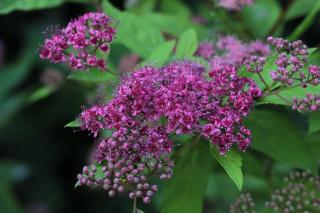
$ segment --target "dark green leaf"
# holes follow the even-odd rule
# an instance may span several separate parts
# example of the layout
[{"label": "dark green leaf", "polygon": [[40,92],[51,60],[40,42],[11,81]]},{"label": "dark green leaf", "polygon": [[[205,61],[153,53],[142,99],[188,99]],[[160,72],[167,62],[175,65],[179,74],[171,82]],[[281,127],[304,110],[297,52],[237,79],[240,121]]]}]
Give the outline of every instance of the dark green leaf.
[{"label": "dark green leaf", "polygon": [[203,200],[205,193],[208,180],[212,163],[212,158],[210,155],[207,144],[205,142],[201,142],[195,146],[188,148],[182,151],[180,157],[177,161],[174,169],[174,173],[173,178],[168,181],[165,188],[163,201],[161,208],[161,213],[175,213],[179,212],[188,213],[201,213],[203,206]]},{"label": "dark green leaf", "polygon": [[313,157],[309,155],[310,147],[305,143],[301,133],[297,127],[293,125],[291,121],[286,117],[282,114],[270,111],[262,110],[257,110],[250,114],[245,123],[252,132],[253,137],[252,140],[253,141],[251,147],[256,150],[261,152],[269,156],[278,161],[280,161],[292,166],[301,168],[315,170],[315,163]]},{"label": "dark green leaf", "polygon": [[285,19],[288,20],[289,20],[303,16],[308,13],[308,12],[314,8],[317,2],[318,1],[312,0],[294,0],[290,6],[285,16]]},{"label": "dark green leaf", "polygon": [[179,57],[183,58],[184,57],[192,57],[197,48],[198,44],[196,32],[193,28],[187,30],[181,35],[177,44],[176,51],[176,56]]},{"label": "dark green leaf", "polygon": [[255,36],[261,38],[265,37],[279,17],[281,11],[280,6],[278,1],[274,0],[256,0],[255,3],[250,6],[244,8],[243,12],[243,16],[246,24],[247,26]]},{"label": "dark green leaf", "polygon": [[214,157],[224,169],[229,176],[235,184],[239,190],[241,190],[243,185],[243,176],[241,168],[242,166],[242,162],[241,157],[235,150],[231,150],[227,153],[225,155],[221,155],[215,146],[210,144],[210,150],[212,154]]},{"label": "dark green leaf", "polygon": [[309,125],[309,129],[308,133],[311,134],[315,133],[319,131],[320,131],[320,111],[317,111],[309,113],[309,119],[308,117]]},{"label": "dark green leaf", "polygon": [[320,1],[317,2],[317,3],[304,19],[299,26],[295,28],[294,32],[288,37],[288,40],[295,40],[299,38],[311,25],[313,22],[316,16],[320,9]]}]

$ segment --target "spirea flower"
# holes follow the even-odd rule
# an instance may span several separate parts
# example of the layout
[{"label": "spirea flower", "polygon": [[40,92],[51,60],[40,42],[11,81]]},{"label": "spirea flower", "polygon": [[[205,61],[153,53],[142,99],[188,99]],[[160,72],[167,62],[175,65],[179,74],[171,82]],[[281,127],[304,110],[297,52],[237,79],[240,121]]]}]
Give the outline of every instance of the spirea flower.
[{"label": "spirea flower", "polygon": [[255,210],[255,204],[252,198],[250,193],[245,193],[247,194],[241,194],[240,196],[230,207],[229,213],[257,213]]},{"label": "spirea flower", "polygon": [[210,63],[213,68],[222,64],[228,64],[238,68],[244,63],[244,61],[249,59],[253,56],[261,58],[261,59],[269,55],[271,51],[268,45],[260,41],[256,41],[245,43],[236,38],[232,36],[225,36],[218,39],[216,46],[217,52],[221,53],[214,56],[216,57],[211,58]]},{"label": "spirea flower", "polygon": [[70,22],[66,28],[59,30],[49,38],[45,39],[44,43],[40,49],[40,56],[42,59],[46,59],[53,63],[67,63],[72,68],[78,70],[85,70],[89,68],[98,68],[101,70],[106,70],[106,63],[104,58],[97,56],[97,52],[106,53],[109,51],[109,45],[112,41],[115,34],[115,29],[111,27],[111,19],[103,13],[87,13],[82,16]]},{"label": "spirea flower", "polygon": [[230,10],[242,10],[244,6],[253,4],[253,0],[219,0],[219,5],[222,7],[226,8]]},{"label": "spirea flower", "polygon": [[[261,91],[252,80],[237,76],[236,69],[230,65],[222,65],[209,72],[210,79],[205,78],[205,68],[198,64],[187,61],[175,62],[161,68],[148,66],[140,68],[127,77],[123,79],[112,100],[103,105],[91,107],[81,113],[80,118],[83,130],[88,130],[96,137],[100,131],[113,130],[112,136],[99,140],[99,145],[96,151],[96,161],[106,164],[103,178],[108,180],[108,187],[104,187],[113,195],[120,186],[128,190],[130,198],[140,197],[147,204],[154,191],[148,192],[149,187],[140,187],[148,183],[150,176],[156,175],[161,179],[171,178],[173,170],[173,163],[168,157],[173,149],[173,143],[170,139],[171,134],[199,134],[208,139],[219,148],[221,154],[226,153],[233,145],[237,145],[241,150],[245,150],[251,142],[251,132],[242,123],[243,118],[248,115],[255,99],[261,95]],[[79,175],[79,182],[87,183],[88,176]],[[91,178],[89,183],[95,185],[100,183]],[[110,182],[117,185],[111,187]]]},{"label": "spirea flower", "polygon": [[266,206],[278,212],[290,213],[291,212],[320,212],[320,198],[319,194],[320,190],[320,180],[318,176],[314,176],[308,172],[301,172],[297,171],[290,173],[289,177],[285,178],[286,185],[285,186],[274,191],[269,202],[266,203]]}]

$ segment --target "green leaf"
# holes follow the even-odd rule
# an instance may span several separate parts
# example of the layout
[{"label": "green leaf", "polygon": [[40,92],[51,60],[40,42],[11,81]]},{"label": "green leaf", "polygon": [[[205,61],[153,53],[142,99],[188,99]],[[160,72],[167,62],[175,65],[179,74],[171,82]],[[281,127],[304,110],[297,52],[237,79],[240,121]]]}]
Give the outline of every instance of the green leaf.
[{"label": "green leaf", "polygon": [[159,66],[160,66],[164,65],[170,56],[173,50],[175,43],[175,41],[169,41],[159,45],[151,54],[146,61],[141,64],[152,63],[153,63]]},{"label": "green leaf", "polygon": [[0,3],[0,14],[6,14],[11,12],[15,10],[22,10],[24,11],[37,9],[41,9],[59,6],[63,1],[64,0],[1,0]]},{"label": "green leaf", "polygon": [[262,38],[266,36],[269,31],[270,31],[274,24],[277,20],[280,14],[281,10],[280,6],[278,1],[274,0],[256,0],[255,3],[250,6],[244,8],[243,10],[243,14],[244,20],[247,26],[253,34],[257,37]]},{"label": "green leaf", "polygon": [[297,127],[292,124],[292,121],[288,120],[288,118],[282,114],[270,111],[264,110],[257,110],[252,112],[245,121],[245,123],[252,132],[252,136],[253,135],[251,148],[252,148],[269,156],[275,160],[280,161],[292,166],[300,168],[314,170],[316,165],[315,164],[313,157],[309,155],[310,151],[310,147],[305,143],[301,133]]},{"label": "green leaf", "polygon": [[203,201],[209,176],[212,163],[211,157],[206,142],[201,142],[195,146],[188,148],[184,149],[181,153],[180,158],[176,161],[176,165],[174,169],[174,174],[172,178],[168,181],[164,190],[164,194],[163,201],[161,207],[161,213],[175,213],[179,212],[188,213],[201,213],[203,206]]},{"label": "green leaf", "polygon": [[81,127],[81,120],[80,119],[76,119],[76,120],[70,122],[63,127],[67,128],[65,127],[76,128]]},{"label": "green leaf", "polygon": [[127,10],[134,13],[138,14],[142,14],[152,12],[152,11],[155,7],[157,2],[155,1],[157,0],[142,0],[138,1],[125,1],[125,6],[126,10]]},{"label": "green leaf", "polygon": [[241,168],[242,166],[242,161],[241,157],[235,150],[231,150],[227,153],[225,155],[221,155],[217,149],[214,145],[210,144],[210,149],[211,153],[214,157],[224,169],[240,191],[241,191],[243,184],[243,176]]},{"label": "green leaf", "polygon": [[187,30],[181,35],[177,44],[176,51],[176,56],[179,57],[192,57],[197,48],[198,44],[196,32],[193,28],[191,28]]},{"label": "green leaf", "polygon": [[285,16],[286,21],[287,20],[291,20],[305,15],[315,7],[317,3],[317,1],[313,0],[294,0],[292,4],[290,6]]},{"label": "green leaf", "polygon": [[290,6],[285,16],[285,20],[291,20],[305,15],[316,6],[317,1],[313,0],[294,0]]},{"label": "green leaf", "polygon": [[[263,98],[258,100],[257,104],[267,104],[286,105],[291,105],[291,102],[294,97],[298,98],[302,98],[306,97],[306,93],[317,94],[319,94],[320,88],[320,86],[310,86],[310,84],[307,88],[297,87],[293,88],[289,88],[285,89],[280,92],[279,93],[280,97],[276,95],[272,95],[264,97]],[[282,97],[284,98],[290,102],[288,102],[282,99],[281,96]]]},{"label": "green leaf", "polygon": [[28,101],[29,103],[33,103],[38,101],[44,98],[45,98],[54,92],[56,89],[55,87],[48,85],[49,86],[44,86],[38,89],[32,93],[29,97]]},{"label": "green leaf", "polygon": [[320,131],[320,111],[317,111],[309,113],[308,119],[309,125],[309,129],[308,133],[311,134],[315,133],[319,131]]},{"label": "green leaf", "polygon": [[111,73],[107,71],[102,71],[95,69],[93,69],[89,71],[74,71],[68,76],[68,80],[69,79],[80,81],[93,82],[106,82],[110,81],[113,82],[117,82],[118,78],[118,77]]},{"label": "green leaf", "polygon": [[134,52],[140,55],[141,57],[146,58],[151,54],[154,49],[164,42],[164,39],[162,35],[160,30],[156,27],[147,19],[143,16],[138,16],[132,13],[128,12],[122,12],[113,7],[109,2],[105,1],[103,7],[106,14],[110,14],[114,16],[113,18],[120,22],[117,25],[117,36],[114,41],[122,44]]},{"label": "green leaf", "polygon": [[27,90],[23,92],[19,93],[11,96],[3,101],[0,106],[0,114],[2,115],[0,118],[0,127],[6,124],[12,116],[24,106],[25,106],[28,95],[29,95]]},{"label": "green leaf", "polygon": [[288,40],[295,40],[297,39],[310,27],[314,20],[316,16],[320,9],[320,1],[317,2],[317,3],[304,19],[299,26],[295,28],[294,32],[288,37]]},{"label": "green leaf", "polygon": [[94,164],[97,170],[95,174],[95,178],[98,179],[102,179],[106,177],[105,173],[102,171],[102,169],[104,165],[100,164],[102,163],[95,162],[95,164]]},{"label": "green leaf", "polygon": [[191,12],[189,8],[182,2],[179,0],[162,0],[161,3],[161,11],[163,11],[165,13],[172,14],[179,17],[189,18],[191,14]]},{"label": "green leaf", "polygon": [[146,14],[142,17],[149,20],[153,25],[162,31],[175,36],[180,36],[186,29],[193,28],[197,31],[197,35],[204,37],[208,35],[207,34],[206,30],[203,26],[197,25],[191,22],[190,21],[189,19],[168,14],[156,13],[152,13],[150,14]]}]

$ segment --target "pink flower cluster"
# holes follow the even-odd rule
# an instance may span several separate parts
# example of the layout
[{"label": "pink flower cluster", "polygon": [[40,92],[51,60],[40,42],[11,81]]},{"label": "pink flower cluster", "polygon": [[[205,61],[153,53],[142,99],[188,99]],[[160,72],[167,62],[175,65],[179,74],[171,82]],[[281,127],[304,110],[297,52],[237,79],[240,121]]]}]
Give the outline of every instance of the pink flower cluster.
[{"label": "pink flower cluster", "polygon": [[244,6],[253,4],[253,0],[219,0],[219,5],[222,7],[226,8],[230,10],[238,10],[238,11],[243,9]]},{"label": "pink flower cluster", "polygon": [[300,84],[304,89],[309,84],[313,86],[319,85],[320,81],[320,70],[319,66],[314,65],[310,65],[306,70],[304,65],[307,63],[308,55],[308,51],[307,46],[303,44],[301,40],[290,42],[281,38],[276,38],[270,37],[267,39],[280,53],[276,61],[277,70],[271,72],[271,76],[274,81],[279,82],[285,85],[291,86],[295,84]]},{"label": "pink flower cluster", "polygon": [[[109,129],[113,131],[112,137],[101,139],[96,152],[96,159],[100,162],[109,162],[105,168],[105,175],[108,180],[108,190],[113,195],[115,190],[122,186],[130,190],[129,198],[139,197],[147,204],[153,193],[148,192],[149,187],[143,187],[151,175],[156,174],[162,179],[171,178],[173,166],[173,162],[168,159],[168,154],[173,150],[173,143],[170,139],[171,134],[199,134],[208,139],[219,148],[221,154],[225,153],[235,144],[242,150],[246,149],[251,142],[250,138],[251,132],[243,126],[242,121],[248,114],[254,103],[254,99],[261,95],[261,91],[252,80],[238,76],[235,68],[230,65],[222,65],[209,72],[210,80],[205,79],[205,69],[200,65],[187,61],[174,62],[162,68],[144,67],[137,70],[130,76],[123,80],[111,101],[101,106],[94,106],[82,112],[80,117],[82,122],[82,129],[88,130],[97,136],[99,132]],[[110,189],[110,181],[117,185]],[[79,176],[80,180],[85,177]]]},{"label": "pink flower cluster", "polygon": [[101,57],[97,57],[97,51],[101,51],[103,53],[107,53],[109,49],[109,46],[115,34],[115,29],[110,26],[111,19],[103,13],[87,13],[82,16],[70,22],[66,28],[60,30],[56,33],[52,35],[51,39],[46,39],[40,50],[40,56],[42,59],[46,59],[53,63],[67,63],[72,68],[78,70],[85,70],[89,68],[98,68],[101,70],[106,70],[106,65],[105,60]]},{"label": "pink flower cluster", "polygon": [[[209,60],[211,67],[215,68],[223,64],[228,64],[238,68],[243,64],[245,60],[253,56],[260,57],[265,57],[269,55],[271,51],[268,45],[260,41],[254,41],[249,43],[245,43],[232,36],[227,36],[219,38],[216,45],[214,49],[213,45],[207,42],[201,45],[206,45],[206,48],[199,46],[197,52],[203,49],[209,49],[211,48],[216,50],[216,55],[212,54]],[[199,53],[197,54],[201,56],[205,54],[200,55]]]}]

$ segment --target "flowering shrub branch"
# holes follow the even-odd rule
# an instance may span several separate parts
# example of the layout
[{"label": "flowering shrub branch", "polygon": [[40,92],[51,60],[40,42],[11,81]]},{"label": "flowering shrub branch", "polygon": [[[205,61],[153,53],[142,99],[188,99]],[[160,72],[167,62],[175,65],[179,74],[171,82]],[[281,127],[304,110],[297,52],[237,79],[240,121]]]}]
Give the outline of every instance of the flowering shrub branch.
[{"label": "flowering shrub branch", "polygon": [[[219,152],[211,152],[241,189],[242,183],[242,174],[240,168],[241,182],[233,175],[238,175],[241,164],[241,158],[232,152],[235,146],[241,151],[246,151],[252,142],[252,132],[244,124],[244,120],[254,108],[256,103],[267,97],[276,96],[282,100],[294,110],[303,111],[314,111],[320,109],[320,96],[307,93],[305,99],[295,98],[291,100],[281,95],[281,92],[299,87],[303,88],[317,86],[320,82],[320,67],[315,65],[308,65],[308,48],[300,41],[290,42],[281,38],[268,37],[267,42],[274,47],[275,51],[262,41],[243,42],[231,36],[221,36],[215,45],[207,41],[197,45],[195,31],[189,30],[186,35],[192,35],[193,42],[189,41],[190,47],[184,49],[183,42],[177,44],[177,56],[185,56],[195,55],[210,64],[209,71],[203,65],[188,58],[180,60],[173,60],[166,65],[158,67],[149,65],[139,67],[121,79],[111,100],[95,105],[83,110],[78,119],[80,128],[91,133],[97,142],[94,164],[83,167],[82,173],[77,175],[78,181],[76,185],[86,185],[90,187],[101,187],[112,197],[119,193],[126,192],[129,198],[133,200],[133,212],[137,212],[137,198],[147,205],[158,190],[158,186],[152,183],[152,178],[157,177],[163,180],[171,179],[174,175],[174,155],[176,157],[174,135],[192,135],[195,144],[208,140],[212,150],[216,148]],[[40,50],[40,57],[54,63],[66,63],[71,69],[83,71],[97,68],[103,72],[111,72],[107,65],[105,57],[116,34],[116,30],[112,27],[110,18],[103,13],[87,13],[69,23],[66,28],[59,30],[50,38],[45,40]],[[244,5],[252,4],[252,1],[219,1],[220,6],[239,11]],[[166,43],[170,44],[157,49],[159,54],[163,51],[165,55],[161,60],[167,59],[175,43]],[[273,70],[269,69],[271,57],[276,57]],[[244,196],[242,200],[251,205],[250,197]],[[230,166],[229,157],[238,164]],[[110,132],[107,136],[102,132]],[[246,72],[240,72],[244,67]]]}]

